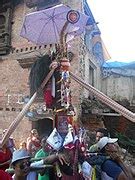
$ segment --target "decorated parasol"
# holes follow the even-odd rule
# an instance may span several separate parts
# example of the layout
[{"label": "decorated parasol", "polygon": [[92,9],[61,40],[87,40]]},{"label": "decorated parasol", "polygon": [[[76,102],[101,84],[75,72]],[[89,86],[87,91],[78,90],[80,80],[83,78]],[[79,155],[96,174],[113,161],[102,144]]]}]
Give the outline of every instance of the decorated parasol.
[{"label": "decorated parasol", "polygon": [[89,17],[82,13],[71,9],[69,6],[66,6],[62,4],[50,8],[39,11],[33,12],[29,14],[26,15],[24,21],[23,26],[21,30],[21,36],[36,44],[41,45],[53,44],[57,43],[62,44],[63,42],[62,43],[63,38],[67,38],[72,35],[76,36],[77,35],[82,33],[83,32],[89,18]]}]

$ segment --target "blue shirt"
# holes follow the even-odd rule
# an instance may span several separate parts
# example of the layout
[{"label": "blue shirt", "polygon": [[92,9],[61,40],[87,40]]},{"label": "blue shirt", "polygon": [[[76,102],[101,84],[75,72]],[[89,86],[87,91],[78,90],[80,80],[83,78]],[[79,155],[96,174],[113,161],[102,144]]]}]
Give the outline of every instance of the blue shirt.
[{"label": "blue shirt", "polygon": [[122,169],[117,163],[112,160],[106,160],[103,164],[101,168],[103,169],[101,170],[107,174],[107,175],[111,177],[115,180],[117,179],[120,174],[123,170]]}]

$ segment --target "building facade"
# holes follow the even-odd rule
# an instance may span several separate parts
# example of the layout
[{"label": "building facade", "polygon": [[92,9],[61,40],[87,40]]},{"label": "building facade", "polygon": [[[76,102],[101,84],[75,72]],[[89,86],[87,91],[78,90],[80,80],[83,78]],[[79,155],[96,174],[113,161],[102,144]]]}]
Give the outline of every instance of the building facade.
[{"label": "building facade", "polygon": [[[81,11],[86,14],[90,16],[89,23],[89,27],[81,36],[77,37],[72,41],[68,50],[72,58],[71,61],[71,70],[76,76],[80,77],[101,91],[101,68],[100,68],[104,61],[104,52],[102,46],[102,42],[100,36],[100,32],[86,0],[62,1],[48,1],[48,3],[43,0],[39,1],[35,0],[26,0],[25,2],[21,0],[15,1],[4,0],[1,2],[0,15],[0,70],[1,74],[0,81],[0,131],[6,128],[8,128],[13,121],[23,108],[28,101],[29,97],[29,76],[30,68],[34,61],[36,60],[37,56],[42,55],[55,47],[54,45],[47,45],[39,46],[32,43],[25,39],[20,36],[20,32],[22,27],[24,18],[27,13],[46,8],[53,6],[61,2],[62,3],[69,6],[74,9]],[[28,136],[30,130],[34,127],[41,131],[47,130],[48,126],[52,127],[52,122],[46,120],[47,127],[42,118],[37,122],[31,122],[27,116],[25,116],[14,132],[13,135],[18,142],[24,139]],[[71,82],[72,92],[72,101],[77,113],[79,118],[82,112],[81,105],[83,97],[87,98],[91,95],[84,88],[74,81]],[[48,118],[48,114],[46,114],[46,118]],[[44,129],[42,128],[44,124]]]},{"label": "building facade", "polygon": [[[135,62],[119,62],[115,62],[105,63],[102,68],[102,92],[123,106],[132,112],[135,113]],[[134,136],[135,127],[134,122],[130,122],[129,120],[117,113],[111,109],[108,109],[107,115],[106,113],[104,117],[106,125],[113,134],[116,132],[128,137],[131,139],[135,140],[135,134]]]}]

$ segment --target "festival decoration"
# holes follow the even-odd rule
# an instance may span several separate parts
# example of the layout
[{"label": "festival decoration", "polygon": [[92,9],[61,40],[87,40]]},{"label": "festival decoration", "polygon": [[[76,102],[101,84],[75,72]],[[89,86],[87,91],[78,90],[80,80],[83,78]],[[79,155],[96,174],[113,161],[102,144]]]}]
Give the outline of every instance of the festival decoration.
[{"label": "festival decoration", "polygon": [[84,30],[88,21],[89,17],[82,13],[71,9],[70,7],[62,4],[60,4],[50,8],[39,11],[33,12],[26,15],[24,21],[21,31],[21,36],[36,44],[41,45],[45,45],[58,43],[62,46],[62,40],[65,39],[65,43],[68,39],[67,38],[71,35],[75,36],[81,34]]},{"label": "festival decoration", "polygon": [[[73,118],[75,114],[74,107],[73,109],[72,102],[70,86],[70,63],[67,57],[67,43],[68,39],[72,39],[73,37],[82,33],[87,23],[89,17],[81,13],[61,4],[57,6],[44,10],[26,15],[23,26],[21,32],[21,36],[22,36],[35,43],[40,45],[43,44],[55,43],[59,43],[56,48],[55,58],[54,59],[50,57],[51,61],[49,66],[52,66],[53,60],[57,61],[58,65],[57,69],[55,71],[53,78],[49,81],[44,89],[44,98],[47,108],[54,108],[55,117],[54,121],[55,126],[53,131],[50,135],[47,140],[48,144],[55,150],[58,151],[62,149],[62,148],[69,149],[73,152],[74,156],[73,161],[73,168],[72,175],[76,175],[78,168],[78,152],[79,144],[78,133],[73,125]],[[48,66],[43,66],[45,65],[45,61],[44,57],[40,60],[44,59],[44,63],[36,61],[33,66],[30,73],[31,87],[37,86],[36,82],[43,78],[45,75],[45,73],[42,73],[44,67],[48,68]],[[37,75],[39,74],[42,76],[41,78]],[[41,72],[39,71],[41,66]],[[58,170],[58,164],[56,168]],[[34,77],[33,74],[34,71]]]}]

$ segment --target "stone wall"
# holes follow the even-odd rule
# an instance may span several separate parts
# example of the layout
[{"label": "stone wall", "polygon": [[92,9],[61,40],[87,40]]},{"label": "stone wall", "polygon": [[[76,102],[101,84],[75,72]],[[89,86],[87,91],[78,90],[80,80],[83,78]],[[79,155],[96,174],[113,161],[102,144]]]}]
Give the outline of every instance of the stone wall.
[{"label": "stone wall", "polygon": [[[22,102],[22,98],[29,95],[29,90],[28,79],[29,69],[23,69],[19,64],[17,60],[17,59],[20,55],[22,48],[29,49],[30,49],[31,45],[28,41],[20,37],[20,30],[23,22],[23,18],[25,14],[28,11],[24,4],[20,4],[15,7],[13,15],[12,32],[11,31],[12,37],[11,41],[12,45],[12,49],[10,54],[6,56],[1,56],[0,67],[0,85],[1,83],[0,90],[0,131],[1,131],[9,127],[10,125],[22,109],[24,105]],[[19,125],[15,131],[14,130],[13,136],[16,140],[18,144],[22,139],[26,139],[31,129],[31,124],[28,120],[27,118],[23,118],[22,122]]]},{"label": "stone wall", "polygon": [[[19,64],[16,60],[12,59],[8,58],[10,59],[5,59],[4,61],[0,62],[0,71],[1,75],[0,80],[1,87],[0,88],[1,95],[0,96],[0,129],[4,130],[2,129],[8,128],[15,118],[19,113],[23,107],[22,101],[22,97],[24,97],[29,94],[28,85],[28,71],[26,68],[25,70],[21,68]],[[23,121],[15,131],[14,136],[17,140],[19,136],[20,141],[24,135],[24,139],[27,135],[27,130],[28,132],[31,128],[31,125],[26,118]],[[26,130],[25,133],[22,131]],[[21,133],[21,137],[20,135]]]}]

